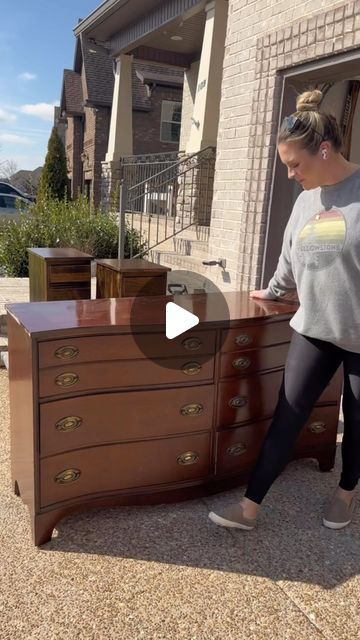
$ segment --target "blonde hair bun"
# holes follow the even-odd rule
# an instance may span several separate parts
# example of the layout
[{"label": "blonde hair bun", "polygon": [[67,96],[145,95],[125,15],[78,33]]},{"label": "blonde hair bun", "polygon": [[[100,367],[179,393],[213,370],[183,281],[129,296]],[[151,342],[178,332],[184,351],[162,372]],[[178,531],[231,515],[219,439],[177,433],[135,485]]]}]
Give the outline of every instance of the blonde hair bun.
[{"label": "blonde hair bun", "polygon": [[304,92],[297,97],[296,104],[296,111],[318,111],[321,102],[323,98],[323,93],[319,90],[308,91]]}]

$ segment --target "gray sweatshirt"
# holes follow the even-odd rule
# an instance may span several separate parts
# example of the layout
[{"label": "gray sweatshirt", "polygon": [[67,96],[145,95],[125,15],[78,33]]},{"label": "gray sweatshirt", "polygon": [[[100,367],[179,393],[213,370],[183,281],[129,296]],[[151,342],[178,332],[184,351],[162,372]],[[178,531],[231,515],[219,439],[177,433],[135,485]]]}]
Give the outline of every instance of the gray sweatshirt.
[{"label": "gray sweatshirt", "polygon": [[285,231],[282,250],[276,271],[268,286],[268,298],[277,299],[297,289],[300,306],[290,322],[291,327],[303,335],[327,341],[349,351],[360,353],[360,169],[336,184],[302,192],[296,201]]}]

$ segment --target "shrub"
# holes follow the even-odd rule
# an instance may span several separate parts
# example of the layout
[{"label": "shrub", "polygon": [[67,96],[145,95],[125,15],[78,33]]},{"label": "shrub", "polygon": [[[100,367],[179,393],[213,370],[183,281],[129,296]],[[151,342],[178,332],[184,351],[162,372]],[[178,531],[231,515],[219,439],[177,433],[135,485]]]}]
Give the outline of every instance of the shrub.
[{"label": "shrub", "polygon": [[[95,258],[117,258],[118,252],[118,228],[116,217],[113,213],[101,213],[96,210],[91,210],[86,197],[81,196],[72,202],[41,198],[29,209],[28,213],[21,213],[18,221],[7,221],[2,223],[0,230],[0,265],[8,277],[28,277],[28,256],[27,249],[33,247],[73,247],[90,254]],[[147,248],[145,243],[141,241],[138,233],[127,226],[125,241],[125,257],[130,257],[130,244],[133,244],[132,255]]]}]

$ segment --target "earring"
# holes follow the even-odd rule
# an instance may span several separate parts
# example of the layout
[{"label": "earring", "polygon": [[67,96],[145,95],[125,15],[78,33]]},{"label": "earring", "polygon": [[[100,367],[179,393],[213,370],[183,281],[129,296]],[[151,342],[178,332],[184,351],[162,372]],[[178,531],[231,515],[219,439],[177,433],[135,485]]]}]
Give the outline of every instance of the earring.
[{"label": "earring", "polygon": [[327,151],[324,149],[322,149],[321,154],[323,159],[326,160],[327,158]]}]

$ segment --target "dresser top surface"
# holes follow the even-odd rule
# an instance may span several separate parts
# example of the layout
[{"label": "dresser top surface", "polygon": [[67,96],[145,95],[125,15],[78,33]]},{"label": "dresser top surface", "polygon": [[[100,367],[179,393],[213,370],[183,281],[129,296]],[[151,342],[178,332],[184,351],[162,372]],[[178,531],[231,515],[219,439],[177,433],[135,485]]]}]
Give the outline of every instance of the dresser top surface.
[{"label": "dresser top surface", "polygon": [[291,317],[299,305],[275,301],[251,299],[247,292],[229,292],[224,294],[217,293],[162,296],[141,296],[133,298],[115,298],[91,300],[80,300],[10,304],[6,306],[8,313],[32,335],[49,331],[96,329],[107,329],[111,332],[117,329],[126,332],[148,328],[155,330],[165,327],[166,321],[166,304],[171,301],[199,317],[199,329],[223,326],[227,327],[252,320],[270,319],[282,316]]}]

